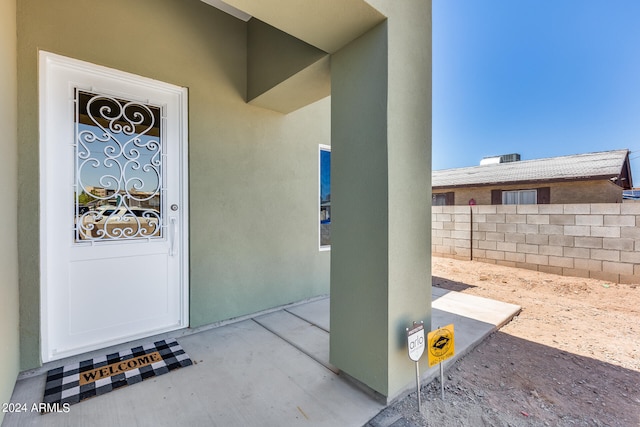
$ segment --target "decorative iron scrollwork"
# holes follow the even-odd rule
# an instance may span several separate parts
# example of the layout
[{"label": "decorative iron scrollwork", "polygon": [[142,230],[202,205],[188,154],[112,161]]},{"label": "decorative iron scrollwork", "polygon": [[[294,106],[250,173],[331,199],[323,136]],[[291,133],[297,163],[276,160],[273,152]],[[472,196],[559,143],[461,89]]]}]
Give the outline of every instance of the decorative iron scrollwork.
[{"label": "decorative iron scrollwork", "polygon": [[162,237],[162,176],[163,156],[160,120],[160,108],[137,102],[124,100],[109,96],[76,90],[76,119],[75,146],[76,184],[75,241],[97,241],[119,239],[133,239]]}]

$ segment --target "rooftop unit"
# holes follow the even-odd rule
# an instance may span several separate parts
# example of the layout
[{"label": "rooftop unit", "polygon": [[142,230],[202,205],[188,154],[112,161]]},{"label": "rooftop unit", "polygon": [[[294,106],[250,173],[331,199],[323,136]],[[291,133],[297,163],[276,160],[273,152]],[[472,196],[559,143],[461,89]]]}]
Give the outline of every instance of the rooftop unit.
[{"label": "rooftop unit", "polygon": [[498,156],[493,156],[485,157],[481,160],[480,165],[489,165],[503,163],[516,162],[521,160],[520,154],[516,153],[506,154]]}]

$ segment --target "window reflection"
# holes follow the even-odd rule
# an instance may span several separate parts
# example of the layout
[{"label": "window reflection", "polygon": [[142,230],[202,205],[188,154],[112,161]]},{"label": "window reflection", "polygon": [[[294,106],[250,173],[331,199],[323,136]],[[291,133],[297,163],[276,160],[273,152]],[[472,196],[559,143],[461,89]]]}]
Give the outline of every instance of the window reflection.
[{"label": "window reflection", "polygon": [[152,238],[162,236],[162,153],[160,117],[161,109],[157,107],[89,92],[76,90],[75,171],[76,181],[75,214],[75,241]]},{"label": "window reflection", "polygon": [[330,248],[331,242],[330,227],[331,229],[331,195],[330,182],[331,160],[331,151],[330,147],[321,146],[320,149],[320,249],[326,249]]}]

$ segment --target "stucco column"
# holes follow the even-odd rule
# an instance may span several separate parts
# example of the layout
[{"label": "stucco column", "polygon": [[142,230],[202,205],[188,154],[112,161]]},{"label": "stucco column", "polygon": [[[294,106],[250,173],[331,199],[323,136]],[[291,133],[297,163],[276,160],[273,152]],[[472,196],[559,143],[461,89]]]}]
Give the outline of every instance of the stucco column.
[{"label": "stucco column", "polygon": [[391,400],[415,381],[415,366],[407,356],[405,328],[413,321],[423,320],[428,331],[431,317],[431,275],[430,258],[431,226],[430,203],[431,181],[431,3],[427,0],[408,0],[400,2],[389,0],[371,1],[371,4],[386,15],[388,19],[332,56],[332,238],[331,271],[331,363]]}]

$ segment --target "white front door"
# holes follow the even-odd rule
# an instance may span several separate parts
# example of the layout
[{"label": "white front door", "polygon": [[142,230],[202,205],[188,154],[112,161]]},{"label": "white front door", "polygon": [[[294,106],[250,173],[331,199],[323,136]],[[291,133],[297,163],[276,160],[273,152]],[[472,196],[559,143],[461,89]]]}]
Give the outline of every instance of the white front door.
[{"label": "white front door", "polygon": [[41,302],[42,358],[44,362],[187,326],[188,318],[186,133],[187,129],[187,94],[184,88],[45,52],[40,52],[40,178]]}]

